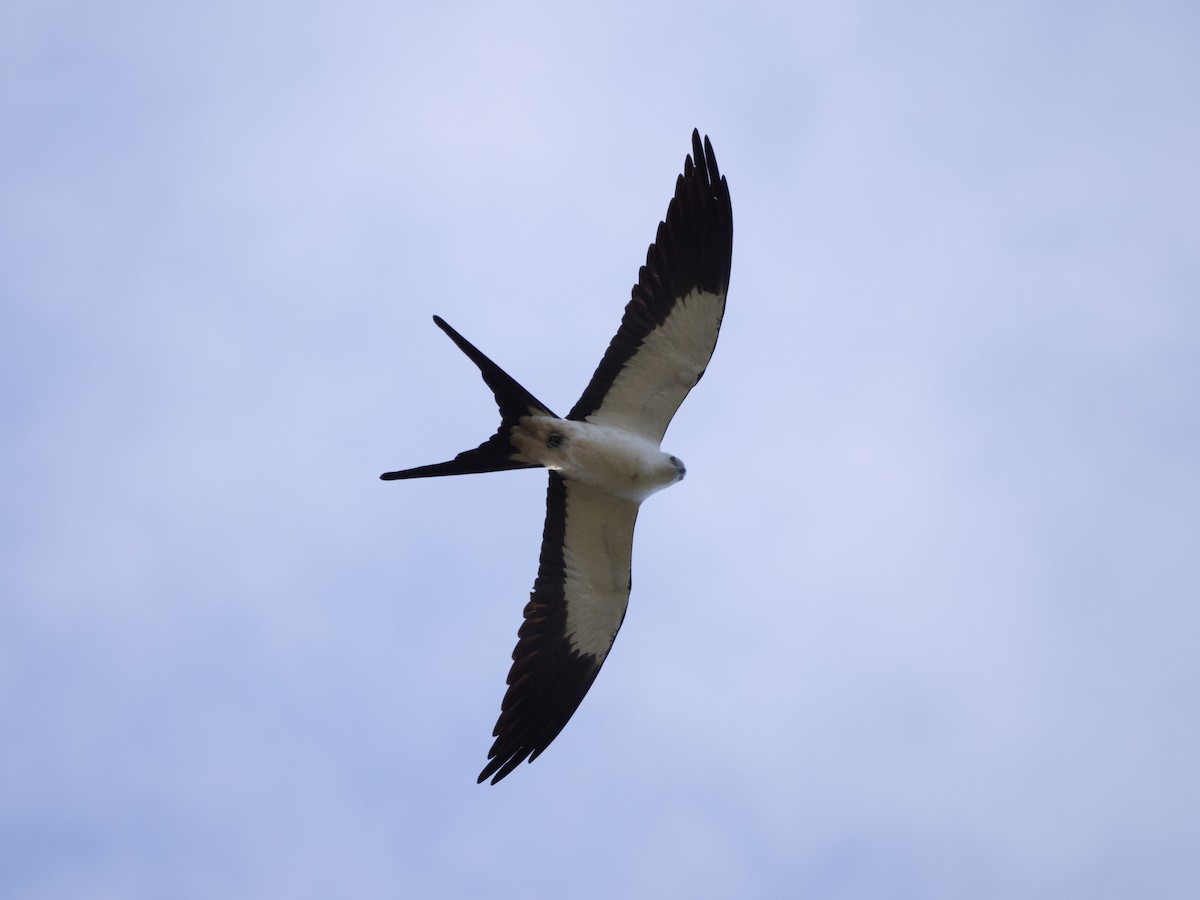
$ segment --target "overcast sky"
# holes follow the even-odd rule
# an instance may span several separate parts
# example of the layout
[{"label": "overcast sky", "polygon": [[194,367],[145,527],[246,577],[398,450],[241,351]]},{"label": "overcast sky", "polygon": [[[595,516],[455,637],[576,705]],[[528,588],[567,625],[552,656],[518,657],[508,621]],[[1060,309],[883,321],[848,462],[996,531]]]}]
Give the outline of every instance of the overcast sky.
[{"label": "overcast sky", "polygon": [[[636,897],[1193,898],[1200,874],[1200,13],[1193,3],[442,3],[14,2],[0,14],[0,890],[2,898]],[[717,354],[663,443],[688,464],[688,480],[646,503],[637,528],[631,607],[613,653],[580,711],[547,753],[497,786],[477,786],[539,548],[546,477],[536,472],[382,484],[379,472],[443,460],[491,435],[497,414],[476,370],[429,321],[437,312],[556,410],[572,406],[613,333],[696,128],[710,136],[732,192],[735,231],[731,294]]]}]

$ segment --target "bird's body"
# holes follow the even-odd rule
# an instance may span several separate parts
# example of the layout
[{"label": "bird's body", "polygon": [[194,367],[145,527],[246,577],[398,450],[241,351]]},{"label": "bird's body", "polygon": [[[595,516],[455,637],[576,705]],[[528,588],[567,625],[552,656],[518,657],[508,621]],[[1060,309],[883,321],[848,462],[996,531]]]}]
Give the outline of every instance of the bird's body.
[{"label": "bird's body", "polygon": [[522,418],[513,429],[510,439],[523,459],[558,473],[564,479],[592,488],[599,494],[639,504],[653,493],[682,479],[686,470],[678,459],[660,450],[658,444],[640,435],[612,426],[540,416]]},{"label": "bird's body", "polygon": [[547,509],[538,573],[524,617],[489,760],[478,780],[500,781],[525,759],[535,759],[561,731],[592,684],[623,621],[629,598],[633,531],[640,504],[653,493],[684,478],[684,464],[659,448],[668,424],[688,392],[702,376],[714,349],[724,311],[732,248],[732,217],[727,184],[719,173],[710,143],[693,131],[693,157],[689,157],[618,330],[585,391],[567,416],[560,418],[442,320],[433,318],[478,368],[495,395],[503,421],[490,440],[446,462],[384,474],[386,480],[541,467],[549,470]]}]

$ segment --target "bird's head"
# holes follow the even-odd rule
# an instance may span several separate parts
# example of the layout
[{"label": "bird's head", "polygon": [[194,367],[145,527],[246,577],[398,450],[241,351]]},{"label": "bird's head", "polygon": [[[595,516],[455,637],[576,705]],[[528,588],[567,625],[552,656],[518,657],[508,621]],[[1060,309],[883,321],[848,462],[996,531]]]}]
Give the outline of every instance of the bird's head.
[{"label": "bird's head", "polygon": [[683,462],[677,457],[672,455],[668,455],[668,463],[678,472],[674,480],[676,482],[682,481],[686,474],[686,468]]}]

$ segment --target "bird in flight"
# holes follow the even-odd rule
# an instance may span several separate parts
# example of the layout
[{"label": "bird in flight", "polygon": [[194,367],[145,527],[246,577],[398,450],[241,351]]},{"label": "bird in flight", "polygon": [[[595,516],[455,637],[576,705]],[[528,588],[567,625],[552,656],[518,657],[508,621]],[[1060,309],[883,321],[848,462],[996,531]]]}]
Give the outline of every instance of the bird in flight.
[{"label": "bird in flight", "polygon": [[684,463],[659,448],[666,429],[688,392],[701,379],[714,350],[724,311],[731,264],[732,216],[727,180],[720,174],[710,141],[693,130],[692,149],[624,311],[622,321],[584,392],[564,419],[558,416],[440,318],[433,320],[479,369],[499,408],[502,424],[486,442],[445,462],[386,473],[380,478],[394,480],[542,467],[549,470],[546,514],[538,573],[524,614],[488,761],[477,780],[497,782],[544,751],[566,725],[594,681],[622,624],[630,596],[633,530],[640,505],[649,495],[684,478]]}]

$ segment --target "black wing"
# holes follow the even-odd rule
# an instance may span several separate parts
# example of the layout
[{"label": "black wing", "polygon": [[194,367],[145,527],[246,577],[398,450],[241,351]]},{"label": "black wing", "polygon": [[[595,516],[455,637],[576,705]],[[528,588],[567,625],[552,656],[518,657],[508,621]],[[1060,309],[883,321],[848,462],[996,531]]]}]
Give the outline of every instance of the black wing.
[{"label": "black wing", "polygon": [[732,239],[732,213],[727,181],[719,172],[710,141],[693,131],[693,155],[686,159],[683,173],[677,180],[675,195],[651,245],[619,327],[590,382],[567,418],[617,426],[659,442],[677,409],[704,372],[714,349],[723,316],[731,265]]},{"label": "black wing", "polygon": [[493,733],[496,739],[478,781],[498,782],[527,758],[532,761],[550,744],[568,722],[596,678],[624,618],[630,591],[630,558],[638,504],[604,495],[550,472],[539,571],[530,600],[526,606],[499,719]]}]

